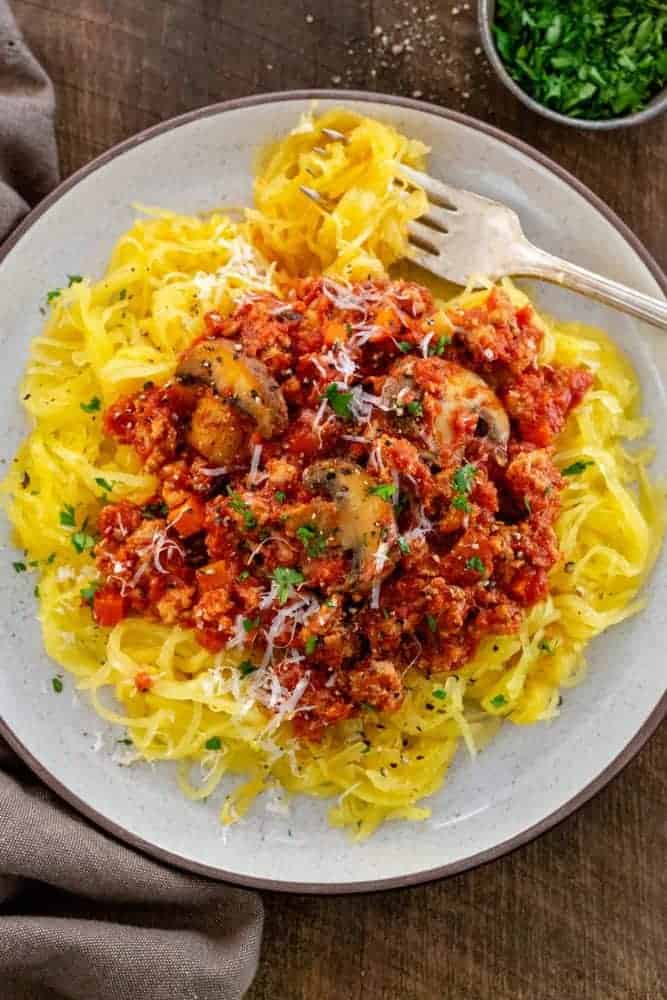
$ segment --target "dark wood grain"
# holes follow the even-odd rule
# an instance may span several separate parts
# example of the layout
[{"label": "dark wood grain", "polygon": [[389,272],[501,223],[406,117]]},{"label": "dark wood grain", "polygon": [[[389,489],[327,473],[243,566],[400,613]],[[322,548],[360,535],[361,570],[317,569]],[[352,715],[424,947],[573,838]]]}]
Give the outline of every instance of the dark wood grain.
[{"label": "dark wood grain", "polygon": [[[420,96],[492,122],[529,142],[569,169],[607,201],[642,239],[663,266],[667,266],[667,115],[638,129],[599,135],[552,125],[528,111],[497,84],[478,50],[474,4],[420,0],[221,0],[13,0],[27,39],[54,79],[59,100],[58,139],[65,176],[114,143],[151,124],[204,104],[258,92],[312,86],[347,86]],[[506,858],[462,876],[411,890],[344,898],[303,898],[266,895],[267,923],[262,967],[249,995],[252,1000],[440,1000],[660,1000],[667,996],[665,774],[667,739],[664,728],[618,779],[559,828]]]}]

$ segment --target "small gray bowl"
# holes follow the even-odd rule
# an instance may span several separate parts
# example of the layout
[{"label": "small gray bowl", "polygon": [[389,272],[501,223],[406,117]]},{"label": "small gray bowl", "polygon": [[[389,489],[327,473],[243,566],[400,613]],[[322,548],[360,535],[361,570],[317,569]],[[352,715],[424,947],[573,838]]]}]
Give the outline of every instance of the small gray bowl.
[{"label": "small gray bowl", "polygon": [[551,120],[571,127],[601,131],[628,127],[644,123],[667,110],[667,86],[644,108],[632,114],[616,118],[599,120],[581,119],[565,115],[555,111],[536,101],[516,83],[507,70],[496,48],[492,30],[495,12],[495,0],[479,0],[479,26],[483,45],[487,56],[501,81],[521,102],[535,112]]}]

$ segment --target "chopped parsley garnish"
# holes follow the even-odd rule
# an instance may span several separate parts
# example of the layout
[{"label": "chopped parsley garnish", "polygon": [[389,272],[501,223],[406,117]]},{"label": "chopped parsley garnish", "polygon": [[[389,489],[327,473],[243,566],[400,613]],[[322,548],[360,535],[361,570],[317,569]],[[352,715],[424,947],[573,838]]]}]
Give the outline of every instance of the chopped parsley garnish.
[{"label": "chopped parsley garnish", "polygon": [[93,548],[95,544],[95,538],[86,531],[84,525],[82,529],[74,533],[71,537],[72,544],[76,551],[80,554]]},{"label": "chopped parsley garnish", "polygon": [[231,509],[242,516],[245,529],[250,530],[257,526],[257,522],[256,517],[247,503],[236,492],[230,491],[229,496],[229,505]]},{"label": "chopped parsley garnish", "polygon": [[491,699],[491,704],[495,707],[501,707],[507,703],[506,697],[502,694],[498,694]]},{"label": "chopped parsley garnish", "polygon": [[448,696],[445,690],[441,688],[432,691],[432,696],[437,699],[443,700]]},{"label": "chopped parsley garnish", "polygon": [[242,622],[242,626],[245,632],[249,633],[259,625],[260,620],[258,617],[253,619],[249,618],[243,618]]},{"label": "chopped parsley garnish", "polygon": [[556,647],[556,644],[551,642],[547,639],[543,637],[538,644],[538,649],[550,655],[554,655]]},{"label": "chopped parsley garnish", "polygon": [[322,398],[326,398],[335,414],[342,419],[347,420],[351,420],[353,416],[350,405],[353,395],[350,391],[341,391],[336,383],[332,383],[326,389]]},{"label": "chopped parsley garnish", "polygon": [[39,598],[40,594],[39,585],[35,585],[33,593],[35,598]]},{"label": "chopped parsley garnish", "polygon": [[277,587],[277,596],[279,604],[284,604],[287,600],[290,592],[292,588],[304,582],[305,578],[303,574],[298,570],[288,567],[277,567],[273,573],[273,580]]},{"label": "chopped parsley garnish", "polygon": [[457,469],[452,478],[452,485],[455,491],[452,501],[453,507],[466,513],[470,512],[471,506],[467,498],[473,487],[474,481],[476,476],[477,470],[475,465],[469,463]]},{"label": "chopped parsley garnish", "polygon": [[95,482],[100,488],[107,492],[111,492],[113,489],[113,484],[109,482],[109,481],[102,477],[96,477]]},{"label": "chopped parsley garnish", "polygon": [[208,739],[205,743],[205,748],[210,751],[218,751],[221,749],[222,745],[221,739],[217,736],[215,736]]},{"label": "chopped parsley garnish", "polygon": [[255,664],[247,659],[242,661],[239,665],[239,671],[242,677],[248,676],[250,673],[254,672],[257,668]]},{"label": "chopped parsley garnish", "polygon": [[80,403],[80,407],[84,412],[89,413],[98,412],[101,407],[101,400],[97,396],[93,396],[89,402],[85,403]]},{"label": "chopped parsley garnish", "polygon": [[80,590],[80,595],[85,602],[91,604],[94,598],[96,592],[101,586],[101,581],[93,581],[93,582]]},{"label": "chopped parsley garnish", "polygon": [[431,342],[429,345],[429,354],[433,356],[441,356],[444,352],[445,347],[451,343],[451,338],[444,335],[440,335],[435,343]]},{"label": "chopped parsley garnish", "polygon": [[242,582],[248,579],[250,575],[250,573],[248,569],[241,571],[238,576],[238,582]]},{"label": "chopped parsley garnish", "polygon": [[83,277],[80,275],[68,275],[68,288],[75,284],[83,282]]},{"label": "chopped parsley garnish", "polygon": [[21,561],[17,561],[12,563],[13,568],[16,573],[21,573],[26,571],[27,567],[26,563]]},{"label": "chopped parsley garnish", "polygon": [[142,506],[141,512],[144,518],[149,519],[157,519],[166,517],[168,513],[168,505],[163,501],[158,501]]},{"label": "chopped parsley garnish", "polygon": [[595,464],[593,460],[578,460],[562,470],[562,476],[574,476],[580,474],[587,468]]},{"label": "chopped parsley garnish", "polygon": [[51,565],[55,560],[56,554],[57,553],[54,552],[50,553],[46,560],[46,564]]},{"label": "chopped parsley garnish", "polygon": [[52,678],[52,687],[55,693],[61,693],[63,690],[63,683],[60,677],[57,676]]},{"label": "chopped parsley garnish", "polygon": [[452,506],[456,509],[464,512],[465,513],[470,513],[471,509],[471,504],[465,496],[461,495],[456,495],[452,501]]},{"label": "chopped parsley garnish", "polygon": [[482,574],[486,574],[486,567],[483,561],[477,556],[474,556],[467,560],[466,561],[466,568],[475,572]]},{"label": "chopped parsley garnish", "polygon": [[468,494],[471,492],[477,472],[475,464],[466,464],[458,469],[454,474],[452,478],[452,484],[457,493],[462,494]]},{"label": "chopped parsley garnish", "polygon": [[407,353],[411,350],[413,345],[409,342],[404,340],[397,342],[397,346],[399,350],[403,353]]},{"label": "chopped parsley garnish", "polygon": [[429,614],[426,617],[426,622],[429,629],[434,634],[437,630],[437,619],[433,615]]},{"label": "chopped parsley garnish", "polygon": [[410,553],[410,547],[409,542],[402,536],[398,536],[398,542],[399,548],[402,554],[406,555]]},{"label": "chopped parsley garnish", "polygon": [[382,484],[372,487],[368,491],[370,495],[376,495],[388,503],[393,503],[395,498],[396,488],[392,482],[388,484]]},{"label": "chopped parsley garnish", "polygon": [[302,525],[297,529],[296,534],[304,547],[307,555],[312,558],[322,555],[327,546],[327,536],[322,530],[313,525]]},{"label": "chopped parsley garnish", "polygon": [[50,304],[61,295],[61,289],[55,289],[47,292],[47,302]]},{"label": "chopped parsley garnish", "polygon": [[286,493],[283,491],[275,491],[275,499],[277,503],[282,504],[286,501]]},{"label": "chopped parsley garnish", "polygon": [[61,525],[68,527],[74,527],[76,523],[75,514],[75,509],[72,505],[66,504],[59,514],[59,521]]},{"label": "chopped parsley garnish", "polygon": [[116,740],[116,743],[119,744],[126,746],[130,746],[134,745],[132,739],[125,737],[127,738],[123,738]]},{"label": "chopped parsley garnish", "polygon": [[409,415],[415,417],[419,417],[423,416],[423,408],[421,402],[417,400],[413,400],[407,404],[406,409]]},{"label": "chopped parsley garnish", "polygon": [[493,31],[498,52],[514,80],[537,101],[563,114],[583,119],[607,119],[625,115],[644,108],[667,82],[667,21],[665,4],[659,0],[636,0],[621,2],[601,0],[500,0],[496,5]]},{"label": "chopped parsley garnish", "polygon": [[312,655],[314,652],[320,639],[316,636],[310,635],[306,640],[305,646],[305,650],[308,655]]}]

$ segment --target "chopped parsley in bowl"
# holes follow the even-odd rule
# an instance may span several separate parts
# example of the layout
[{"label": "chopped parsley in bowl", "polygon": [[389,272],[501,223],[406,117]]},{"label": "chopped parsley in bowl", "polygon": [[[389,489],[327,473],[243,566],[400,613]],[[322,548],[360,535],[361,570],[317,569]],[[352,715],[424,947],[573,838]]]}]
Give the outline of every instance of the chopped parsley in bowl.
[{"label": "chopped parsley in bowl", "polygon": [[517,96],[534,109],[558,120],[589,127],[611,127],[642,121],[667,107],[667,2],[663,0],[636,0],[621,2],[606,0],[486,0],[480,4],[480,21],[487,54],[501,77]]}]

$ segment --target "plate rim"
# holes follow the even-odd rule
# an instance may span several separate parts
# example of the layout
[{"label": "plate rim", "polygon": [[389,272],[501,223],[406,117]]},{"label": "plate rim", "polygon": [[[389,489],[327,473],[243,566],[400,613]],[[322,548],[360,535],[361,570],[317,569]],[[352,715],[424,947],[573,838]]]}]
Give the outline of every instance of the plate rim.
[{"label": "plate rim", "polygon": [[[639,752],[667,714],[667,697],[665,693],[642,725],[612,761],[590,782],[558,808],[516,835],[467,858],[410,874],[370,880],[338,883],[290,882],[244,875],[195,861],[150,843],[99,812],[70,790],[47,767],[37,760],[0,714],[0,734],[35,775],[62,799],[98,828],[163,863],[220,881],[255,889],[313,895],[338,895],[382,891],[422,884],[464,872],[505,856],[561,823],[606,786]],[[429,102],[369,91],[322,89],[301,89],[253,95],[207,105],[158,123],[114,145],[77,170],[58,185],[34,207],[0,247],[0,265],[39,218],[67,192],[86,177],[118,156],[159,135],[194,121],[231,111],[280,102],[312,100],[356,101],[408,108],[461,124],[487,135],[519,151],[548,170],[587,200],[612,225],[645,265],[667,299],[667,276],[649,251],[621,218],[598,196],[561,165],[523,141],[497,127],[469,116]]]}]

